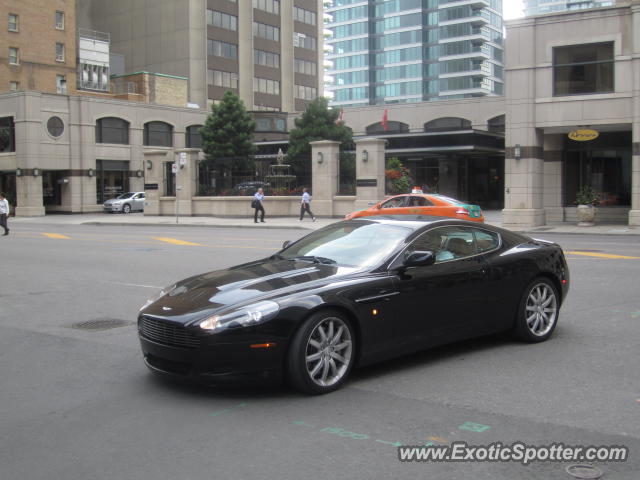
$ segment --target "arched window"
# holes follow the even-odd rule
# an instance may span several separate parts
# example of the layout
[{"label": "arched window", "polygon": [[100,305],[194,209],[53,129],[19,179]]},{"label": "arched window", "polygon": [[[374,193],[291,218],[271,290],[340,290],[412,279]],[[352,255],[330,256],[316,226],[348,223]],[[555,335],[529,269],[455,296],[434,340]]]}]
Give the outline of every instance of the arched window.
[{"label": "arched window", "polygon": [[121,144],[129,145],[129,122],[120,118],[114,117],[106,117],[96,120],[96,126],[95,139],[96,143]]},{"label": "arched window", "polygon": [[167,123],[159,121],[153,121],[145,124],[144,127],[144,135],[143,142],[145,146],[152,146],[173,147],[173,127]]},{"label": "arched window", "polygon": [[193,125],[187,127],[186,132],[186,139],[185,144],[187,148],[197,148],[202,149],[202,137],[199,131],[202,125]]},{"label": "arched window", "polygon": [[505,115],[501,115],[495,117],[488,120],[488,131],[496,133],[505,133]]},{"label": "arched window", "polygon": [[381,122],[377,122],[366,127],[366,131],[367,135],[384,134],[394,134],[405,133],[409,132],[409,128],[408,124],[402,122],[394,121],[387,121],[387,129],[385,130]]},{"label": "arched window", "polygon": [[425,132],[439,132],[461,130],[468,130],[472,128],[472,125],[470,121],[462,118],[452,117],[443,117],[431,121],[424,124],[424,128]]}]

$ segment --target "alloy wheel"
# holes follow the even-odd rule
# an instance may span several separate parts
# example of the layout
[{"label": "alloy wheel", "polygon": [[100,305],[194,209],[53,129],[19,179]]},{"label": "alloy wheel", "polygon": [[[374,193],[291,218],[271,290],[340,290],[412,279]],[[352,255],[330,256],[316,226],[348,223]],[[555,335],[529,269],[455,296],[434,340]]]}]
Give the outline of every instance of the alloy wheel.
[{"label": "alloy wheel", "polygon": [[553,289],[547,283],[538,283],[531,288],[525,306],[526,323],[527,327],[532,334],[540,337],[546,335],[553,327],[556,321],[558,312],[557,298]]},{"label": "alloy wheel", "polygon": [[316,384],[323,387],[329,387],[340,381],[347,371],[351,362],[352,350],[352,341],[350,332],[348,327],[342,319],[335,317],[327,317],[318,324],[309,335],[305,351],[306,368],[310,379]]}]

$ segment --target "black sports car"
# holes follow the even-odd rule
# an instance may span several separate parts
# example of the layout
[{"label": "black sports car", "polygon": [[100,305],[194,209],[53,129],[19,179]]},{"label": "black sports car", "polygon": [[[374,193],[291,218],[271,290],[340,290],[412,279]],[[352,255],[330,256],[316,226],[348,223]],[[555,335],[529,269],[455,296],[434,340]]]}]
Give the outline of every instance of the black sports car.
[{"label": "black sports car", "polygon": [[489,225],[439,217],[375,217],[336,222],[305,236],[268,258],[182,280],[145,304],[139,312],[138,329],[145,362],[152,371],[217,384],[239,378],[272,383],[286,377],[295,388],[315,395],[340,388],[354,366],[367,364],[441,344],[510,329],[522,340],[536,343],[548,339],[557,324],[560,307],[569,290],[569,271],[561,248],[556,244],[531,238]]}]

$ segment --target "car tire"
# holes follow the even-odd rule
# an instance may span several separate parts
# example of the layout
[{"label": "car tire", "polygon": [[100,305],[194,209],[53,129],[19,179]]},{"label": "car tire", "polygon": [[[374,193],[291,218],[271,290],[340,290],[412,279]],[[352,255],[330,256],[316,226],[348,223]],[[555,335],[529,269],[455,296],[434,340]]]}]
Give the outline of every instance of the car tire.
[{"label": "car tire", "polygon": [[288,380],[292,387],[304,393],[316,395],[328,393],[341,387],[346,380],[354,363],[355,357],[355,338],[353,329],[349,322],[344,315],[334,310],[321,310],[311,315],[296,332],[292,340],[288,354],[287,363]]},{"label": "car tire", "polygon": [[131,211],[131,206],[129,204],[125,204],[123,207],[123,213],[126,214],[130,213]]},{"label": "car tire", "polygon": [[528,284],[523,294],[519,307],[513,331],[516,337],[523,341],[531,343],[537,343],[547,340],[552,334],[556,327],[558,320],[560,308],[560,299],[557,288],[549,279],[542,277],[537,277]]}]

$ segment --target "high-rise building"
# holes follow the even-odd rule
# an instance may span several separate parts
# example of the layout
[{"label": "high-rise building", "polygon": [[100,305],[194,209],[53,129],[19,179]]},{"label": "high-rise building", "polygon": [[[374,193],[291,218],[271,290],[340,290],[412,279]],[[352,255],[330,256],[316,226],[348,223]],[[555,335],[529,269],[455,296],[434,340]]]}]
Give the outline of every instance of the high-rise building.
[{"label": "high-rise building", "polygon": [[3,50],[0,57],[7,60],[0,62],[0,92],[27,90],[35,90],[51,93],[66,93],[75,90],[76,71],[75,6],[73,1],[55,0],[46,1],[38,0],[8,0],[0,2],[0,17],[6,22],[0,30],[0,46]]},{"label": "high-rise building", "polygon": [[129,72],[146,71],[189,78],[189,101],[203,108],[209,103],[219,100],[228,89],[238,94],[249,110],[284,111],[290,112],[303,110],[307,102],[322,94],[322,74],[321,53],[323,49],[321,0],[152,0],[78,0],[79,26],[109,33],[111,40],[111,51],[124,56],[124,71]]},{"label": "high-rise building", "polygon": [[336,106],[355,106],[503,95],[503,65],[502,0],[402,0],[358,2],[354,0],[331,0],[327,12],[329,19],[325,26],[331,33],[328,43],[327,58],[332,64],[327,73],[332,78],[325,88],[333,93],[332,104]]},{"label": "high-rise building", "polygon": [[524,0],[525,7],[524,12],[526,16],[543,14],[568,10],[576,10],[580,9],[602,7],[611,6],[615,4],[615,0]]}]

